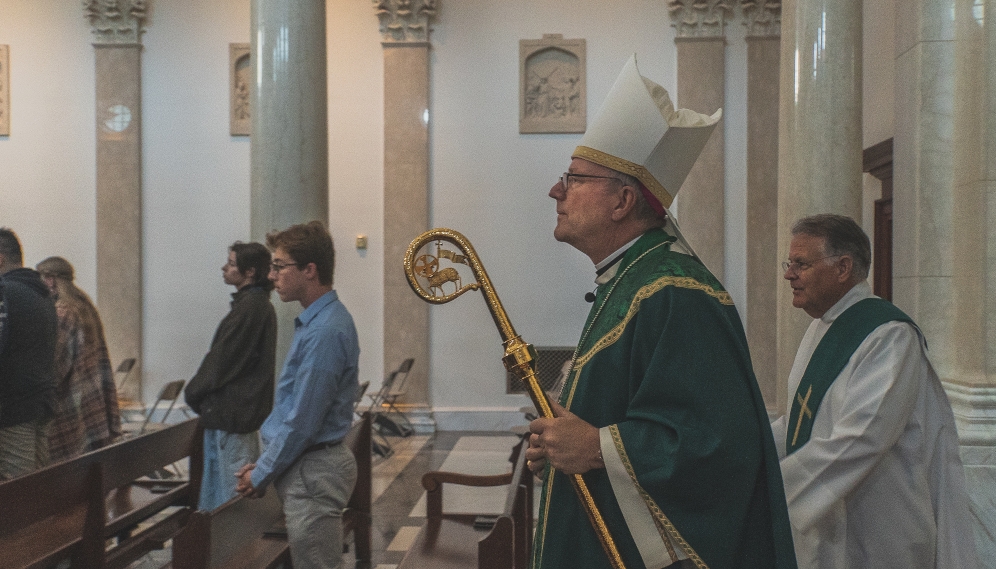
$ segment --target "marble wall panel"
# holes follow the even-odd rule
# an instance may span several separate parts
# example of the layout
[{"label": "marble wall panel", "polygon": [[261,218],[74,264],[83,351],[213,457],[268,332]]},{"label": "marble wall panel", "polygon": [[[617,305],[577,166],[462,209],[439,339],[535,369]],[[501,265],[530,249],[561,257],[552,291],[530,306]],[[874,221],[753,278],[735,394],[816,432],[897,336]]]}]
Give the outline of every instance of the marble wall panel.
[{"label": "marble wall panel", "polygon": [[895,52],[897,57],[911,49],[919,42],[930,41],[946,41],[955,39],[954,1],[926,0],[895,0]]}]

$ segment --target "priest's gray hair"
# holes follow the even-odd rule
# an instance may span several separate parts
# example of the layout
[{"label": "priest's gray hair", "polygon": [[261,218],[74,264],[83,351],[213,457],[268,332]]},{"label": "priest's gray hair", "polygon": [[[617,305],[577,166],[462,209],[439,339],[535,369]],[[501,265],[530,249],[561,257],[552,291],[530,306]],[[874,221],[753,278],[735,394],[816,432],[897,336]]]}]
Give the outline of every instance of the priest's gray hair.
[{"label": "priest's gray hair", "polygon": [[802,234],[823,239],[824,246],[824,256],[846,255],[852,259],[854,276],[862,280],[868,277],[871,260],[871,247],[869,238],[859,225],[851,218],[846,216],[833,214],[818,214],[800,219],[793,225],[791,232],[793,236]]},{"label": "priest's gray hair", "polygon": [[636,219],[645,222],[648,227],[659,227],[664,225],[665,220],[658,215],[648,202],[640,188],[642,184],[635,176],[616,171],[618,179],[625,185],[628,185],[636,189],[636,202],[634,206],[634,212]]}]

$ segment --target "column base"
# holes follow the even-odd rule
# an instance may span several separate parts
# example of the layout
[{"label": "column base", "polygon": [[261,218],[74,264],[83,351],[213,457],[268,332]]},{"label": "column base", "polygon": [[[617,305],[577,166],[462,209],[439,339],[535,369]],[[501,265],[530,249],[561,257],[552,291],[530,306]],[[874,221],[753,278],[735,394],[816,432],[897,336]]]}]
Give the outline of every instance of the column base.
[{"label": "column base", "polygon": [[960,442],[960,453],[966,475],[966,487],[972,516],[975,522],[975,535],[980,559],[996,559],[996,387],[984,386],[968,386],[944,382],[944,387],[949,397],[957,424]]}]

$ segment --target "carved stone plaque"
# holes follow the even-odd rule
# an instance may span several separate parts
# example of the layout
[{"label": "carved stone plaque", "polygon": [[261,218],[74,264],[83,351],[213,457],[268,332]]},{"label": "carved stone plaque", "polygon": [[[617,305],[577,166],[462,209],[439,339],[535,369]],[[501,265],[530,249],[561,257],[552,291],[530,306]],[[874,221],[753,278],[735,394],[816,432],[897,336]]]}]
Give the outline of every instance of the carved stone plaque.
[{"label": "carved stone plaque", "polygon": [[519,133],[583,133],[586,128],[586,47],[584,39],[563,39],[562,34],[545,34],[541,40],[520,40],[520,65],[519,98],[520,105]]},{"label": "carved stone plaque", "polygon": [[9,84],[10,80],[9,67],[9,45],[0,45],[0,136],[10,136],[10,89]]},{"label": "carved stone plaque", "polygon": [[251,82],[250,43],[230,43],[230,134],[234,136],[250,134],[251,128],[250,90]]}]

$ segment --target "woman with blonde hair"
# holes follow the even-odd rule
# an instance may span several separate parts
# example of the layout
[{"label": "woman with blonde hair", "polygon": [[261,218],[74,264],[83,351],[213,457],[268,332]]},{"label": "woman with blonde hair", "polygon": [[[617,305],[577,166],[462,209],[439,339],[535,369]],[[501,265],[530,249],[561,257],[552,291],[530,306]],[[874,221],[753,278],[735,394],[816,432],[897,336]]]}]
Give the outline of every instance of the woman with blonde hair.
[{"label": "woman with blonde hair", "polygon": [[121,424],[115,384],[100,317],[88,295],[74,284],[74,270],[72,264],[60,257],[48,257],[35,267],[54,295],[58,319],[58,329],[55,362],[56,391],[55,416],[49,430],[50,457],[53,462],[70,458],[109,444],[121,436]]}]

